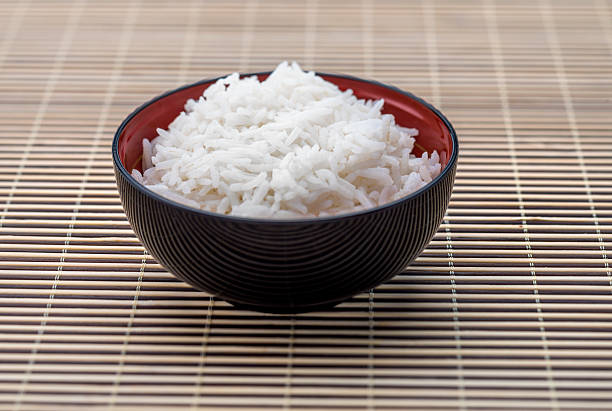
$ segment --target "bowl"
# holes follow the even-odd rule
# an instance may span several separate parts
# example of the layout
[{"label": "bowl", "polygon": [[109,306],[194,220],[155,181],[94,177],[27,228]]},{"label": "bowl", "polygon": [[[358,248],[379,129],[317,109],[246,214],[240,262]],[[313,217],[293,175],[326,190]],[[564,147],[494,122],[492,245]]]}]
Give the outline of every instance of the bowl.
[{"label": "bowl", "polygon": [[[112,146],[113,163],[121,202],[132,228],[148,252],[167,270],[183,281],[239,307],[263,312],[294,313],[325,309],[384,282],[399,273],[420,254],[437,231],[447,209],[454,181],[458,154],[458,141],[452,125],[437,109],[418,97],[394,87],[349,76],[317,73],[343,90],[351,88],[359,98],[385,99],[383,112],[393,114],[399,125],[419,128],[414,151],[417,156],[424,151],[438,150],[443,168],[439,176],[420,190],[398,200],[370,209],[327,217],[287,220],[235,217],[195,209],[165,198],[146,188],[130,175],[133,168],[141,170],[142,139],[155,137],[157,128],[165,128],[182,110],[187,99],[200,97],[204,90],[218,79],[209,79],[168,92],[144,104],[126,118],[116,132]],[[247,74],[243,76],[257,75],[263,81],[270,72]]]}]

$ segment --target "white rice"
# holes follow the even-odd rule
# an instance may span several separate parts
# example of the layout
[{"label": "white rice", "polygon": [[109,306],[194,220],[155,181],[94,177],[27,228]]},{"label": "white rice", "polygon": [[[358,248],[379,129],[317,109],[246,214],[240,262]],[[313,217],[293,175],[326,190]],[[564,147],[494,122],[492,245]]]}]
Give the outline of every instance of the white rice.
[{"label": "white rice", "polygon": [[311,72],[305,72],[296,64],[283,63],[262,83],[255,77],[240,79],[236,73],[213,83],[197,101],[188,100],[184,110],[169,126],[168,130],[157,129],[158,136],[151,141],[143,140],[143,175],[135,169],[131,174],[145,186],[163,196],[192,207],[224,214],[264,218],[290,218],[334,215],[377,206],[402,197],[423,187],[440,173],[441,167],[437,151],[417,158],[411,153],[418,130],[396,125],[393,115],[381,114],[384,101],[358,100],[351,90],[343,91]]}]

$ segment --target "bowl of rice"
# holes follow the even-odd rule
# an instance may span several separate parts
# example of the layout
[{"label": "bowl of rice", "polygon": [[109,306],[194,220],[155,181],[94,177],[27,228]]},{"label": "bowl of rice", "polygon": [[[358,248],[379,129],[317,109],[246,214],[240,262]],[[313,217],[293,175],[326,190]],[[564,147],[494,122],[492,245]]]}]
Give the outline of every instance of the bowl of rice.
[{"label": "bowl of rice", "polygon": [[420,254],[439,228],[450,200],[458,157],[458,140],[452,125],[438,110],[415,95],[385,84],[344,75],[305,72],[296,64],[281,63],[272,73],[233,74],[192,84],[163,94],[139,107],[121,123],[112,143],[113,162],[121,201],[130,225],[149,253],[172,274],[196,288],[243,308],[264,312],[295,313],[328,308],[395,276]]}]

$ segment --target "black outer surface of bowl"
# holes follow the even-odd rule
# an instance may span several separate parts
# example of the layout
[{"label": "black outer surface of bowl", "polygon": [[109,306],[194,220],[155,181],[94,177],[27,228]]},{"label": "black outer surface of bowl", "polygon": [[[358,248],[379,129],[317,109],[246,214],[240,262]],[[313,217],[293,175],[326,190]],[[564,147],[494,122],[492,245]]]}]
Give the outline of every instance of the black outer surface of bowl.
[{"label": "black outer surface of bowl", "polygon": [[420,254],[439,228],[449,202],[454,181],[458,148],[455,133],[448,121],[430,105],[407,93],[403,94],[424,104],[438,115],[450,130],[453,140],[453,153],[442,173],[423,189],[398,201],[369,210],[332,217],[285,221],[228,217],[183,206],[153,193],[135,181],[120,163],[117,153],[118,138],[129,117],[117,132],[113,146],[113,158],[120,197],[130,225],[151,255],[174,275],[195,287],[242,307],[264,312],[289,313],[311,311],[336,304],[358,293],[374,287],[396,275]]}]

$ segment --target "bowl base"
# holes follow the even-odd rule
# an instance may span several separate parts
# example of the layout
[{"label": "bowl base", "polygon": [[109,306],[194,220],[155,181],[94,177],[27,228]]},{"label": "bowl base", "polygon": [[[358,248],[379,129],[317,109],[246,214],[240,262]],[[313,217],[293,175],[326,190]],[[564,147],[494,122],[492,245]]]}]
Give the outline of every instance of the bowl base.
[{"label": "bowl base", "polygon": [[229,300],[225,300],[233,306],[239,309],[258,312],[270,314],[296,314],[330,310],[337,305],[343,301],[328,302],[320,304],[296,306],[271,306],[247,304],[236,302]]}]

